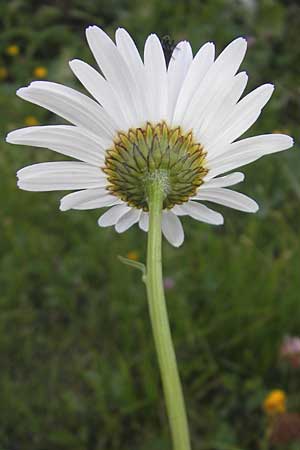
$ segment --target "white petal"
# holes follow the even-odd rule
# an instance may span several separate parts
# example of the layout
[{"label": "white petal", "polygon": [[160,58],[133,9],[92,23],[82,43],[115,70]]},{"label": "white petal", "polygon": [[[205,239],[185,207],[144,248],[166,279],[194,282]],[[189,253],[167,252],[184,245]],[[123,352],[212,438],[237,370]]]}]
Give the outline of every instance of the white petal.
[{"label": "white petal", "polygon": [[141,210],[134,208],[132,208],[123,215],[121,217],[118,221],[115,226],[115,230],[119,233],[121,233],[127,230],[133,225],[137,222],[139,221]]},{"label": "white petal", "polygon": [[270,134],[268,135],[262,135],[249,138],[236,142],[227,146],[224,153],[210,161],[209,162],[210,169],[206,178],[208,179],[242,166],[254,161],[265,155],[285,150],[293,146],[293,139],[287,135],[277,134]]},{"label": "white petal", "polygon": [[182,208],[182,205],[175,205],[171,210],[172,212],[178,216],[183,216],[187,215],[186,211]]},{"label": "white petal", "polygon": [[222,225],[224,221],[223,216],[219,213],[214,211],[202,204],[190,201],[180,206],[181,212],[186,214],[195,219],[203,222],[215,225]]},{"label": "white petal", "polygon": [[193,97],[197,88],[201,82],[214,61],[214,54],[215,52],[213,43],[209,42],[202,46],[195,56],[191,64],[179,94],[177,102],[175,107],[173,123],[174,126],[181,125],[185,112]]},{"label": "white petal", "polygon": [[245,97],[233,108],[232,113],[228,116],[227,120],[223,126],[223,131],[217,135],[217,136],[207,147],[208,153],[214,154],[219,153],[213,147],[223,146],[232,142],[240,136],[251,127],[252,124],[256,121],[265,105],[269,100],[274,90],[274,86],[270,84],[266,84],[261,86],[253,91]]},{"label": "white petal", "polygon": [[148,232],[149,226],[149,214],[145,212],[142,212],[139,221],[139,225],[140,229],[146,232]]},{"label": "white petal", "polygon": [[96,26],[91,26],[86,30],[86,34],[89,45],[92,52],[102,72],[117,96],[119,103],[124,115],[128,120],[128,124],[131,126],[136,126],[140,125],[140,119],[143,106],[139,96],[135,80],[122,56],[115,45],[106,33]]},{"label": "white petal", "polygon": [[174,213],[170,211],[163,211],[162,218],[162,231],[165,237],[173,246],[178,247],[183,243],[184,239],[184,233],[182,225],[180,220]]},{"label": "white petal", "polygon": [[118,28],[116,32],[116,44],[119,51],[125,61],[135,83],[137,91],[136,94],[140,99],[139,108],[139,114],[141,123],[149,121],[149,113],[147,103],[145,88],[145,68],[137,48],[133,40],[129,34],[126,30],[122,28]]},{"label": "white petal", "polygon": [[243,194],[228,189],[220,188],[214,188],[207,190],[203,191],[199,191],[195,199],[202,200],[210,201],[216,203],[235,209],[246,212],[252,213],[256,212],[259,208],[258,204],[254,200]]},{"label": "white petal", "polygon": [[214,72],[222,68],[227,72],[231,73],[233,76],[237,72],[244,58],[247,48],[247,41],[243,37],[239,37],[234,40],[230,43],[227,46],[220,54],[216,60],[214,64]]},{"label": "white petal", "polygon": [[76,206],[73,207],[73,209],[78,210],[88,210],[97,209],[105,207],[109,207],[114,205],[118,205],[123,203],[122,201],[114,196],[110,195],[107,195],[107,196],[97,199],[81,203]]},{"label": "white petal", "polygon": [[116,126],[109,117],[102,107],[93,100],[77,91],[73,89],[56,83],[43,81],[35,81],[28,86],[17,91],[18,96],[26,100],[43,107],[57,114],[68,121],[93,133],[102,136],[107,139],[111,139],[115,136]]},{"label": "white petal", "polygon": [[98,225],[102,227],[106,227],[110,226],[115,225],[120,218],[128,211],[132,209],[125,204],[121,204],[112,207],[101,216],[98,221]]},{"label": "white petal", "polygon": [[[105,141],[100,139],[95,139],[94,135],[90,135],[78,127],[61,125],[54,126],[50,125],[48,126],[40,126],[28,127],[10,132],[7,136],[6,140],[10,143],[47,148],[64,155],[76,158],[90,164],[98,166],[102,165],[105,157]],[[109,145],[109,141],[106,141],[107,148]]]},{"label": "white petal", "polygon": [[82,189],[103,187],[107,185],[106,175],[99,168],[80,162],[46,162],[24,167],[17,172],[18,180],[18,186],[22,189],[30,191],[48,191],[63,190]]},{"label": "white petal", "polygon": [[190,44],[186,41],[182,41],[184,42],[179,42],[173,51],[169,64],[167,73],[168,83],[168,97],[167,120],[172,123],[175,106],[177,102],[178,96],[185,78],[187,74],[189,68],[192,62],[193,58],[192,50]]},{"label": "white petal", "polygon": [[146,40],[144,51],[144,59],[146,82],[147,102],[150,116],[149,120],[153,122],[158,122],[166,118],[167,110],[167,101],[168,97],[167,80],[166,64],[161,44],[157,36],[152,33]]},{"label": "white petal", "polygon": [[[106,206],[106,203],[112,201],[118,201],[117,197],[109,194],[105,188],[99,188],[97,189],[89,189],[75,192],[67,195],[62,198],[60,202],[60,210],[65,211],[71,209],[79,209],[80,206],[87,204],[94,201],[99,201],[105,204],[101,206]],[[95,207],[101,207],[100,205]]]},{"label": "white petal", "polygon": [[223,130],[223,125],[232,111],[234,106],[241,96],[246,86],[248,79],[246,72],[242,72],[233,77],[223,86],[221,86],[220,91],[216,90],[214,97],[210,101],[203,113],[201,117],[197,117],[197,126],[194,131],[197,138],[205,147]]},{"label": "white petal", "polygon": [[124,59],[127,63],[129,68],[132,72],[132,75],[135,76],[137,70],[143,72],[143,63],[137,48],[132,38],[127,31],[123,28],[118,28],[116,32],[116,41],[117,47]]},{"label": "white petal", "polygon": [[243,181],[245,177],[246,176],[242,173],[240,172],[236,172],[222,177],[216,178],[211,179],[200,186],[199,191],[201,190],[201,191],[206,189],[215,188],[226,187],[234,185]]},{"label": "white petal", "polygon": [[119,130],[130,128],[126,118],[124,115],[115,93],[109,84],[94,68],[82,61],[76,59],[69,62],[69,64],[73,72],[83,85],[98,102],[104,107],[107,112],[114,120]]},{"label": "white petal", "polygon": [[183,126],[188,128],[195,127],[197,124],[205,114],[215,96],[220,94],[226,85],[236,73],[245,55],[247,44],[246,40],[242,38],[238,38],[232,42],[226,47],[213,64],[196,91],[195,91],[192,99],[187,109],[183,119]]}]

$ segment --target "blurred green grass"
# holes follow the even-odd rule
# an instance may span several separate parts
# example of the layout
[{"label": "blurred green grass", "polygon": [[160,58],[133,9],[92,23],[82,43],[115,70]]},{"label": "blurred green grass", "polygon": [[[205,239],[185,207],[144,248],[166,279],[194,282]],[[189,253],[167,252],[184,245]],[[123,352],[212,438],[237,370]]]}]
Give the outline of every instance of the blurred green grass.
[{"label": "blurred green grass", "polygon": [[[110,229],[98,229],[96,222],[99,212],[58,212],[59,193],[31,193],[16,190],[15,170],[27,164],[61,158],[46,150],[10,146],[2,142],[0,157],[1,182],[0,237],[0,344],[1,364],[0,387],[0,450],[133,450],[168,450],[170,444],[144,289],[138,273],[122,265],[116,257],[135,250],[144,262],[146,235],[136,228],[120,236]],[[188,408],[194,448],[201,450],[265,450],[266,420],[261,409],[262,399],[271,388],[282,388],[288,393],[290,411],[300,411],[300,388],[299,371],[288,370],[278,361],[278,348],[284,334],[300,334],[299,232],[300,164],[296,145],[295,150],[263,159],[246,168],[246,180],[241,190],[257,199],[262,208],[257,215],[248,215],[224,208],[225,226],[217,228],[184,219],[186,241],[179,250],[164,243],[164,272],[175,280],[175,287],[167,292],[169,312]],[[250,75],[249,89],[268,81],[275,82],[276,91],[258,124],[251,129],[251,134],[284,130],[299,139],[299,43],[300,8],[297,1],[198,1],[194,0],[108,1],[54,1],[15,0],[1,3],[0,67],[8,71],[0,82],[1,135],[24,125],[27,117],[32,116],[41,123],[58,123],[59,119],[41,109],[15,98],[15,89],[31,81],[35,67],[45,66],[50,80],[81,88],[73,79],[67,61],[78,56],[93,64],[84,37],[84,26],[96,23],[113,35],[115,27],[124,26],[133,34],[140,48],[148,33],[169,34],[176,40],[188,38],[196,51],[204,41],[214,40],[219,51],[236,35],[246,35],[251,45],[243,67]],[[8,56],[6,48],[14,44],[21,48],[18,56]]]}]

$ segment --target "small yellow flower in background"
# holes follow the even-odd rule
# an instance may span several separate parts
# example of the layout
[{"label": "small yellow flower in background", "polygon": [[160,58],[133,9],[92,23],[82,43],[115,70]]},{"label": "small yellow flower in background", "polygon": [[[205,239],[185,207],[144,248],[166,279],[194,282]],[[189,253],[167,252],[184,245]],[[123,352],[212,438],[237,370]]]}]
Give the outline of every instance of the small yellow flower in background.
[{"label": "small yellow flower in background", "polygon": [[290,130],[286,128],[282,129],[275,129],[271,132],[274,134],[285,134],[290,132]]},{"label": "small yellow flower in background", "polygon": [[0,67],[0,80],[5,80],[7,78],[8,74],[8,72],[6,68],[4,67]]},{"label": "small yellow flower in background", "polygon": [[38,66],[34,69],[33,73],[34,77],[39,78],[45,78],[47,76],[48,72],[47,68],[46,68],[42,66]]},{"label": "small yellow flower in background", "polygon": [[132,260],[137,261],[139,258],[139,253],[135,251],[129,251],[127,254],[127,258]]},{"label": "small yellow flower in background", "polygon": [[6,53],[11,56],[17,56],[20,52],[20,50],[18,46],[14,44],[10,45],[6,48]]},{"label": "small yellow flower in background", "polygon": [[24,122],[26,126],[34,126],[39,124],[39,122],[35,116],[30,116],[32,115],[25,117]]},{"label": "small yellow flower in background", "polygon": [[280,414],[284,413],[286,410],[286,396],[285,391],[277,389],[279,390],[274,390],[269,393],[265,398],[263,404],[263,408],[265,412],[269,415],[273,415]]}]

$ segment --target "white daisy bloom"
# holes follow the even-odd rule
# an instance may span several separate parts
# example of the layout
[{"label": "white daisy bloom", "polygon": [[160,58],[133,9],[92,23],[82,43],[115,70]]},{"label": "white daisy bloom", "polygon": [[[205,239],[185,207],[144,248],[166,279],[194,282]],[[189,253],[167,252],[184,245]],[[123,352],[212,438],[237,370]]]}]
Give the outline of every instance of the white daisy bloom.
[{"label": "white daisy bloom", "polygon": [[197,220],[216,225],[223,224],[223,216],[203,204],[207,201],[250,213],[258,210],[257,203],[245,195],[227,188],[243,181],[244,175],[239,172],[221,175],[254,161],[264,155],[288,149],[294,142],[289,136],[281,134],[262,135],[236,141],[256,121],[275,89],[270,83],[259,87],[241,99],[247,83],[247,73],[237,73],[246,51],[246,39],[239,38],[230,43],[215,60],[214,44],[210,42],[203,45],[193,58],[190,42],[184,41],[175,46],[168,66],[159,38],[153,34],[146,39],[143,62],[130,35],[123,28],[116,31],[116,45],[99,27],[91,26],[86,31],[87,40],[101,73],[81,60],[70,61],[70,68],[94,99],[60,84],[44,81],[36,81],[16,92],[19,97],[52,111],[72,124],[27,127],[8,133],[7,142],[47,148],[80,161],[46,162],[26,167],[18,171],[18,187],[31,191],[76,190],[61,199],[60,210],[111,207],[97,221],[101,227],[114,226],[117,232],[122,233],[137,222],[143,231],[148,231],[147,180],[159,177],[163,185],[165,198],[162,220],[162,233],[173,246],[180,246],[185,237],[179,216],[187,215]]}]

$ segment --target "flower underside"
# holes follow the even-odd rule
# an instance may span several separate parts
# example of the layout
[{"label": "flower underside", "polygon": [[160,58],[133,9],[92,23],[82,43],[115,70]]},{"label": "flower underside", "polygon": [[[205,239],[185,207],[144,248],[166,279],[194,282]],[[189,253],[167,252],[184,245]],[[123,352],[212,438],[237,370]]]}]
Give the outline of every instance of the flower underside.
[{"label": "flower underside", "polygon": [[192,132],[184,133],[180,127],[169,128],[164,121],[155,125],[148,122],[144,128],[130,129],[127,133],[119,132],[112,148],[107,151],[105,162],[103,169],[107,175],[109,184],[107,189],[112,193],[131,206],[148,212],[148,186],[154,181],[160,183],[164,196],[163,209],[171,209],[174,205],[184,203],[196,193],[198,187],[203,183],[203,179],[209,170],[205,167],[205,159],[206,153],[202,145],[194,141]]}]

